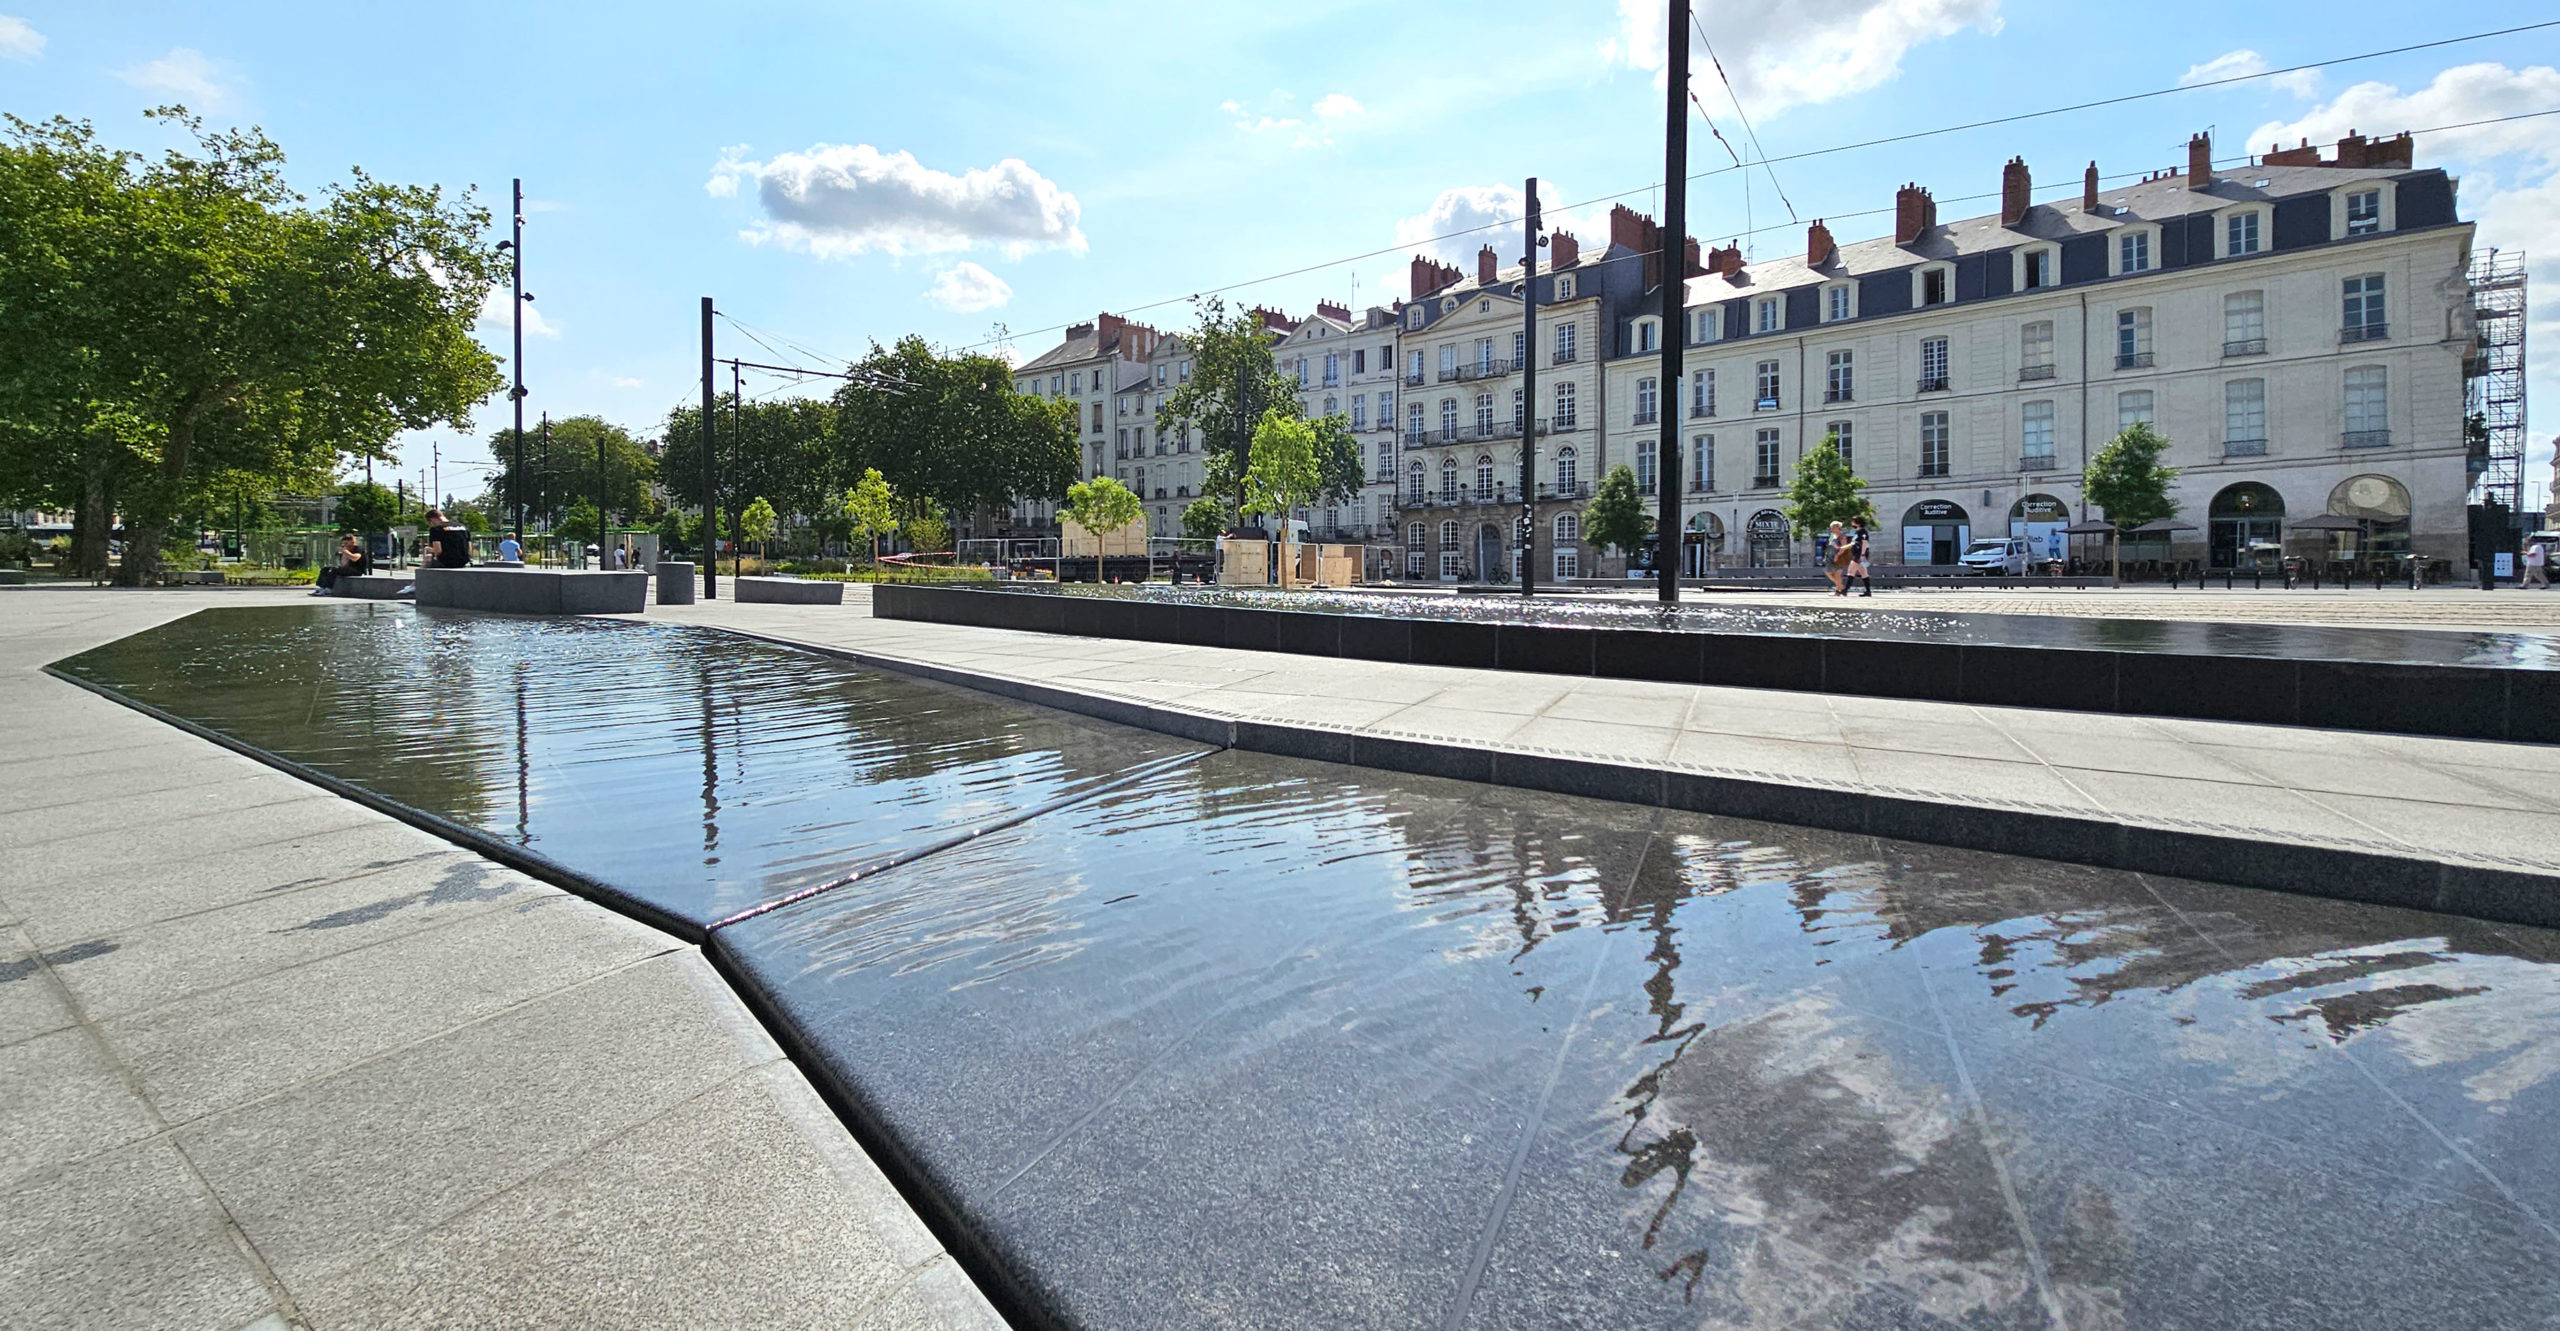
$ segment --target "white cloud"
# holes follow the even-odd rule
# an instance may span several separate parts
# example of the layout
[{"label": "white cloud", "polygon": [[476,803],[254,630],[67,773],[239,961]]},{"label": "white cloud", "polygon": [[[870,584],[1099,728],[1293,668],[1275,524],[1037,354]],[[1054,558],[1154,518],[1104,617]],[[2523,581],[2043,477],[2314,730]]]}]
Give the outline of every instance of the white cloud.
[{"label": "white cloud", "polygon": [[[1489,244],[1495,249],[1500,268],[1517,266],[1522,248],[1525,197],[1515,185],[1476,185],[1443,189],[1424,212],[1398,220],[1395,232],[1397,243],[1416,253],[1455,265],[1472,278],[1481,248]],[[1604,211],[1578,217],[1551,206],[1541,209],[1547,232],[1570,231],[1586,253],[1597,253],[1607,242],[1607,216]],[[1400,269],[1392,274],[1383,288],[1390,294],[1404,293],[1409,273]],[[1552,181],[1541,181],[1541,201],[1572,197]]]},{"label": "white cloud", "polygon": [[0,58],[20,62],[32,62],[40,57],[48,40],[22,18],[0,15]]},{"label": "white cloud", "polygon": [[762,163],[745,159],[743,145],[724,151],[705,187],[713,197],[734,197],[741,182],[752,182],[766,221],[744,234],[753,243],[773,242],[822,257],[843,257],[874,251],[897,255],[950,252],[990,244],[1014,256],[1040,248],[1086,249],[1077,199],[1017,158],[956,175],[923,166],[910,152],[887,153],[868,144],[818,145],[803,153],[784,153]]},{"label": "white cloud", "polygon": [[939,273],[925,297],[931,304],[957,312],[973,312],[999,307],[1009,301],[1013,293],[1009,285],[994,274],[976,263],[964,261]]},{"label": "white cloud", "polygon": [[[2254,50],[2243,48],[2226,53],[2207,62],[2190,67],[2178,80],[2178,86],[2185,87],[2266,73],[2271,68],[2263,56]],[[2267,80],[2269,86],[2300,96],[2313,96],[2319,87],[2319,70],[2303,68]]]},{"label": "white cloud", "polygon": [[[1746,112],[1756,119],[1772,117],[1790,106],[1823,102],[1869,90],[1897,77],[1903,57],[1914,47],[1972,29],[1995,35],[2001,28],[2000,0],[1762,0],[1749,4],[1717,7],[1709,32]],[[1599,46],[1604,60],[1668,76],[1663,7],[1654,0],[1619,0],[1621,32]],[[1708,108],[1720,107],[1715,73],[1694,30],[1690,32],[1693,85]]]},{"label": "white cloud", "polygon": [[1300,127],[1304,122],[1296,118],[1277,118],[1266,115],[1257,119],[1241,119],[1236,122],[1238,128],[1248,133],[1265,133],[1295,129]]},{"label": "white cloud", "polygon": [[[480,328],[511,336],[512,330],[509,311],[512,291],[505,285],[492,287],[484,300],[476,321]],[[524,330],[527,335],[555,339],[562,335],[559,326],[545,319],[534,302],[524,304]]]},{"label": "white cloud", "polygon": [[1348,94],[1336,92],[1323,97],[1314,104],[1312,110],[1320,117],[1333,119],[1362,114],[1364,109],[1359,102]]},{"label": "white cloud", "polygon": [[228,78],[203,52],[179,46],[160,59],[115,72],[115,76],[135,88],[172,97],[198,111],[217,110],[230,104],[237,90],[236,82]]}]

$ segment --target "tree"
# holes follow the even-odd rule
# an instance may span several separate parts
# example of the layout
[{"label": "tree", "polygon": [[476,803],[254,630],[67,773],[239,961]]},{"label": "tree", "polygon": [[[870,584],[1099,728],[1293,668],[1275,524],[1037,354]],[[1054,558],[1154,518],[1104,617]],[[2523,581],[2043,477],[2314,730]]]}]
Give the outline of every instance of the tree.
[{"label": "tree", "polygon": [[1076,422],[1072,406],[1017,392],[1009,364],[991,356],[937,353],[920,337],[910,335],[887,349],[876,344],[852,369],[855,377],[836,393],[828,450],[835,475],[849,478],[876,467],[895,492],[943,513],[969,514],[1009,506],[1018,498],[1056,499],[1064,495],[1079,470]]},{"label": "tree", "polygon": [[689,534],[691,525],[681,511],[669,508],[660,518],[656,528],[662,551],[669,555],[690,548]]},{"label": "tree", "polygon": [[1195,500],[1184,509],[1181,516],[1181,529],[1184,538],[1191,541],[1214,542],[1222,535],[1227,525],[1226,509],[1216,500],[1204,497]]},{"label": "tree", "polygon": [[1267,410],[1252,436],[1245,479],[1245,500],[1239,510],[1246,514],[1275,514],[1280,520],[1281,585],[1287,587],[1291,565],[1288,518],[1296,508],[1311,503],[1324,486],[1325,464],[1319,452],[1322,433],[1314,423],[1275,408]]},{"label": "tree", "polygon": [[346,486],[340,491],[336,508],[336,523],[341,530],[367,534],[387,532],[397,519],[398,500],[392,490],[369,482],[360,482]]},{"label": "tree", "polygon": [[[715,401],[712,439],[719,452],[716,505],[734,513],[743,496],[765,495],[780,513],[815,515],[834,511],[850,475],[837,466],[829,444],[836,408],[823,400],[801,399],[747,403],[741,412],[733,395],[723,394]],[[701,409],[696,405],[674,409],[664,423],[662,460],[655,475],[658,485],[679,505],[702,507]]]},{"label": "tree", "polygon": [[1833,522],[1845,524],[1863,518],[1872,529],[1877,520],[1872,503],[1863,493],[1867,481],[1855,475],[1839,454],[1837,432],[1827,433],[1799,462],[1787,491],[1788,501],[1781,509],[1799,536],[1826,531]]},{"label": "tree", "polygon": [[841,509],[857,535],[871,546],[871,561],[877,564],[879,539],[884,536],[894,536],[899,528],[896,496],[877,468],[867,468],[859,482],[846,493]]},{"label": "tree", "polygon": [[946,552],[952,547],[952,533],[949,524],[940,511],[929,503],[910,501],[910,505],[900,516],[901,530],[911,548],[920,552]]},{"label": "tree", "polygon": [[2083,479],[2083,492],[2090,501],[2099,505],[2116,531],[2110,534],[2111,575],[2121,577],[2120,541],[2124,534],[2146,523],[2174,516],[2178,507],[2168,493],[2168,485],[2179,474],[2177,469],[2161,466],[2158,460],[2169,444],[2148,422],[2137,420],[2126,427],[2093,457]]},{"label": "tree", "polygon": [[593,543],[601,545],[602,537],[597,510],[592,502],[582,502],[572,504],[553,526],[553,534],[561,539],[573,542],[580,546]]},{"label": "tree", "polygon": [[1593,545],[1631,555],[1653,529],[1653,519],[1647,510],[1632,470],[1625,463],[1612,467],[1602,478],[1583,514],[1582,537]]},{"label": "tree", "polygon": [[1156,416],[1159,431],[1201,431],[1208,462],[1213,468],[1224,458],[1225,488],[1203,487],[1213,493],[1231,493],[1240,512],[1245,504],[1244,480],[1254,433],[1267,413],[1277,408],[1290,416],[1302,415],[1293,383],[1278,372],[1272,350],[1273,330],[1266,329],[1258,312],[1241,310],[1230,317],[1222,300],[1213,296],[1200,302],[1197,327],[1184,338],[1192,363],[1192,376],[1163,399]]},{"label": "tree", "polygon": [[1060,513],[1088,529],[1095,539],[1097,585],[1102,581],[1103,536],[1120,530],[1140,517],[1142,510],[1139,498],[1120,482],[1109,476],[1071,484]]},{"label": "tree", "polygon": [[657,478],[657,461],[623,428],[590,414],[550,421],[547,441],[530,428],[524,439],[524,473],[521,489],[514,489],[515,438],[511,425],[491,432],[486,442],[499,467],[492,473],[484,501],[493,511],[512,519],[511,501],[520,497],[530,521],[549,521],[567,505],[582,501],[594,505],[599,494],[598,454],[600,444],[604,455],[604,500],[608,513],[634,519],[648,511],[652,502],[651,485]]},{"label": "tree", "polygon": [[742,540],[755,542],[759,546],[760,558],[769,558],[771,540],[777,527],[777,514],[769,502],[759,494],[739,516],[738,529]]}]

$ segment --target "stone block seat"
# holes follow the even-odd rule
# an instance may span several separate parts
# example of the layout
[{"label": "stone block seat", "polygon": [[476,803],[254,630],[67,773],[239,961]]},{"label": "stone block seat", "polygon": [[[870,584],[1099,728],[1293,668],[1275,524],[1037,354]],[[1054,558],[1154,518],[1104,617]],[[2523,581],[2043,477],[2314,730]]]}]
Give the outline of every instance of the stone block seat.
[{"label": "stone block seat", "polygon": [[415,570],[415,601],[419,606],[519,614],[560,615],[641,613],[646,609],[651,575],[641,571],[593,572],[490,566],[450,568],[428,566]]},{"label": "stone block seat", "polygon": [[350,599],[385,600],[406,599],[413,594],[410,590],[413,578],[405,572],[339,576],[333,584],[333,594]]},{"label": "stone block seat", "polygon": [[740,603],[762,603],[842,605],[845,584],[836,581],[782,577],[741,577],[734,580],[736,601]]}]

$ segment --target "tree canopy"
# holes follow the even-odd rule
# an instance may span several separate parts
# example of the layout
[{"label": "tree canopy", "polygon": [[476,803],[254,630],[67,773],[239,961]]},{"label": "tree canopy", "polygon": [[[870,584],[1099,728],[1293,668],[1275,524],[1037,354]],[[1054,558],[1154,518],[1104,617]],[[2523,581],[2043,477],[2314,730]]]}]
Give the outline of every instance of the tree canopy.
[{"label": "tree canopy", "polygon": [[1060,513],[1086,528],[1094,536],[1097,582],[1102,568],[1104,536],[1120,530],[1141,516],[1142,508],[1139,498],[1117,479],[1106,476],[1070,484]]},{"label": "tree canopy", "polygon": [[[810,514],[825,512],[843,487],[842,471],[829,445],[836,408],[823,400],[791,399],[740,404],[733,393],[715,398],[712,439],[717,448],[718,505],[735,510],[749,497],[764,496],[781,511]],[[702,505],[701,409],[694,404],[672,411],[664,423],[662,460],[657,473],[658,484],[679,504]]]},{"label": "tree canopy", "polygon": [[2116,530],[2110,541],[2112,559],[2117,558],[2122,535],[2145,523],[2174,516],[2178,506],[2168,493],[2169,484],[2179,474],[2177,469],[2160,465],[2158,460],[2169,444],[2148,422],[2137,420],[2127,426],[2092,458],[2083,479],[2083,492],[2090,501],[2100,506]]},{"label": "tree canopy", "polygon": [[[523,443],[524,481],[521,497],[529,521],[555,522],[565,507],[582,501],[593,508],[598,495],[598,444],[602,444],[608,514],[626,522],[647,518],[654,504],[651,487],[658,475],[658,463],[624,428],[591,414],[549,421],[547,441],[539,427],[528,426]],[[499,467],[492,474],[484,502],[510,522],[516,439],[511,425],[490,432],[487,444]]]},{"label": "tree canopy", "polygon": [[1632,470],[1623,463],[1610,468],[1602,478],[1583,513],[1582,538],[1594,545],[1628,554],[1638,549],[1654,525]]},{"label": "tree canopy", "polygon": [[1788,500],[1782,511],[1799,536],[1825,531],[1833,521],[1845,524],[1864,517],[1872,528],[1877,520],[1873,504],[1863,493],[1867,482],[1854,474],[1839,453],[1837,433],[1828,433],[1800,459],[1787,492]]},{"label": "tree canopy", "polygon": [[886,348],[876,345],[852,368],[856,377],[834,395],[830,453],[840,478],[876,468],[896,493],[954,514],[1006,507],[1018,497],[1054,499],[1064,496],[1080,470],[1072,406],[1017,392],[1011,367],[993,356],[938,353],[920,337],[911,335]]},{"label": "tree canopy", "polygon": [[841,510],[853,532],[871,547],[872,556],[877,559],[879,539],[896,534],[900,526],[897,497],[878,468],[866,468],[861,479],[845,493]]}]

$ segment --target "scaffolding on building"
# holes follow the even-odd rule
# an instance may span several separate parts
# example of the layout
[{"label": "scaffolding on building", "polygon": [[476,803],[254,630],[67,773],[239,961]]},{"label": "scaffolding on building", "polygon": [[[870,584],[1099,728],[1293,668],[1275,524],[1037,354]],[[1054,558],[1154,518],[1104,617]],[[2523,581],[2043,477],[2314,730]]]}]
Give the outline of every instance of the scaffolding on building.
[{"label": "scaffolding on building", "polygon": [[2475,259],[2470,273],[2476,337],[2467,383],[2466,421],[2473,503],[2494,501],[2520,513],[2524,503],[2527,300],[2525,254],[2492,249]]}]

